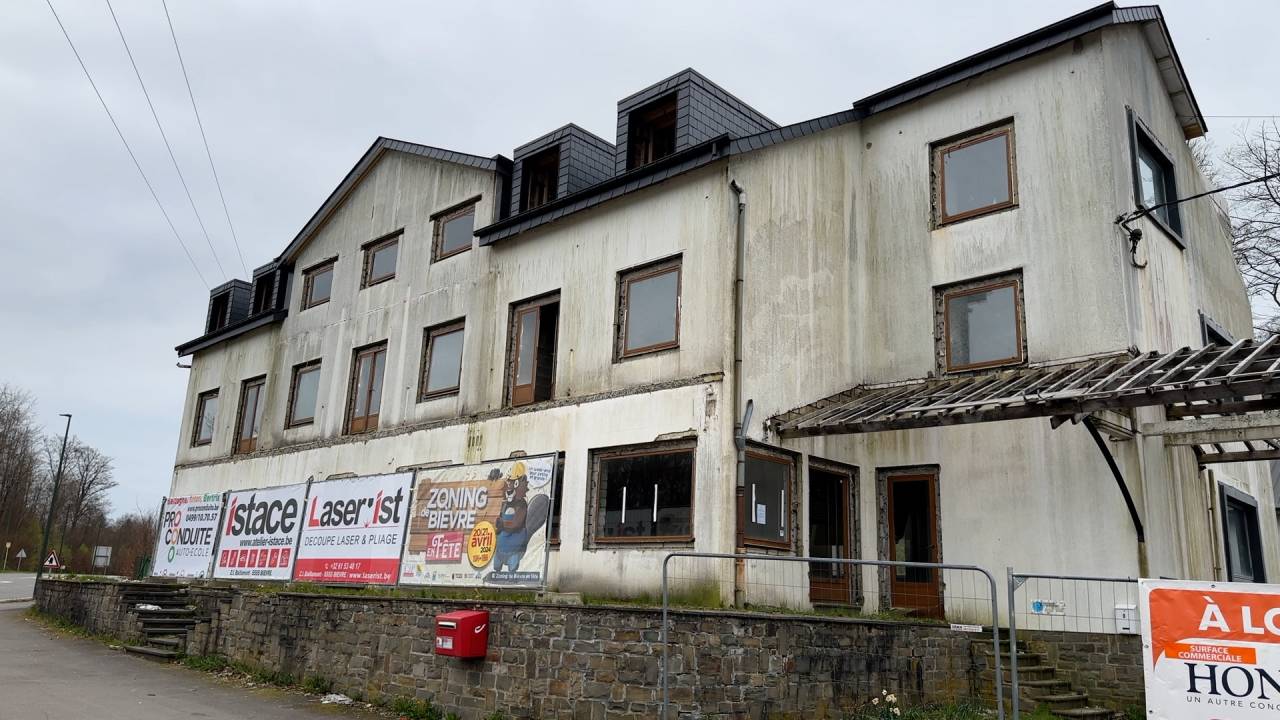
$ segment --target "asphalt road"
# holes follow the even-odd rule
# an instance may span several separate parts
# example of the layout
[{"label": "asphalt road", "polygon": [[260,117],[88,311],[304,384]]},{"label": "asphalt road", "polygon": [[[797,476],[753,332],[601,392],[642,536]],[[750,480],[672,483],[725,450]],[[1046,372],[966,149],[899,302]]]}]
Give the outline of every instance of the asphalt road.
[{"label": "asphalt road", "polygon": [[319,718],[367,719],[375,716],[346,707],[320,704],[315,697],[273,689],[247,688],[209,674],[126,654],[94,640],[75,638],[50,631],[24,617],[27,603],[9,603],[0,606],[0,720],[119,720],[197,718],[208,720],[315,720]]},{"label": "asphalt road", "polygon": [[0,573],[0,602],[17,599],[29,599],[33,597],[34,579],[34,573],[7,573]]}]

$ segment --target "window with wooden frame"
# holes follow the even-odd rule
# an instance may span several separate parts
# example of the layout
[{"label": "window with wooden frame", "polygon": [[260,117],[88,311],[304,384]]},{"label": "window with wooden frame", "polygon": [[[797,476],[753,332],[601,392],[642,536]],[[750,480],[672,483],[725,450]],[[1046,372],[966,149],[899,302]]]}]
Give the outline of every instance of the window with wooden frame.
[{"label": "window with wooden frame", "polygon": [[939,366],[947,373],[1023,363],[1025,358],[1023,294],[1021,272],[1003,275],[935,289],[935,307]]},{"label": "window with wooden frame", "polygon": [[628,170],[637,168],[675,153],[678,109],[678,93],[673,93],[630,112],[628,122]]},{"label": "window with wooden frame", "polygon": [[373,240],[362,247],[364,256],[361,287],[366,288],[379,283],[391,280],[395,277],[398,254],[398,244],[402,231],[397,231],[392,234]]},{"label": "window with wooden frame", "polygon": [[507,375],[509,405],[518,406],[552,399],[554,391],[557,333],[560,294],[555,293],[544,297],[512,305],[509,332],[509,355]]},{"label": "window with wooden frame", "polygon": [[385,368],[387,344],[383,342],[354,350],[347,405],[347,433],[352,434],[370,432],[378,428],[382,388]]},{"label": "window with wooden frame", "polygon": [[419,401],[455,394],[459,392],[463,353],[464,329],[464,321],[460,320],[425,329],[424,333],[422,367],[419,392]]},{"label": "window with wooden frame", "polygon": [[274,288],[274,273],[255,278],[253,286],[252,315],[258,315],[274,308],[275,303],[273,298]]},{"label": "window with wooden frame", "polygon": [[254,452],[259,435],[265,402],[265,376],[261,376],[243,382],[240,397],[239,408],[237,416],[235,453],[240,454]]},{"label": "window with wooden frame", "polygon": [[652,444],[591,452],[591,468],[595,499],[593,540],[598,543],[643,542],[687,542],[693,539],[694,480],[695,476],[695,444],[690,442]]},{"label": "window with wooden frame", "polygon": [[1130,130],[1132,169],[1135,202],[1139,208],[1157,208],[1148,215],[1178,246],[1183,247],[1182,224],[1178,205],[1159,206],[1176,199],[1178,195],[1173,159],[1142,121],[1131,109],[1128,114]]},{"label": "window with wooden frame", "polygon": [[333,276],[337,258],[331,258],[303,270],[303,286],[301,304],[303,310],[328,302],[331,297],[333,282]]},{"label": "window with wooden frame", "polygon": [[209,317],[207,324],[207,332],[210,333],[221,329],[229,324],[230,312],[230,291],[212,297],[210,303]]},{"label": "window with wooden frame", "polygon": [[192,445],[197,446],[210,444],[214,435],[219,398],[219,390],[215,389],[198,394],[193,422]]},{"label": "window with wooden frame", "polygon": [[739,510],[741,542],[745,545],[757,545],[770,548],[790,550],[792,546],[792,522],[793,479],[795,471],[795,459],[787,455],[758,448],[752,448],[747,451],[744,486],[741,491]]},{"label": "window with wooden frame", "polygon": [[618,312],[615,349],[615,358],[619,359],[679,347],[681,273],[681,258],[676,258],[620,273],[618,283]]},{"label": "window with wooden frame", "polygon": [[1013,125],[1011,121],[934,144],[932,150],[935,225],[943,225],[1017,206],[1017,188]]},{"label": "window with wooden frame", "polygon": [[432,262],[436,262],[471,249],[473,236],[476,205],[479,199],[475,197],[432,216],[433,228]]},{"label": "window with wooden frame", "polygon": [[558,193],[560,158],[559,144],[533,154],[521,162],[521,211],[528,210],[555,200]]},{"label": "window with wooden frame", "polygon": [[564,477],[565,454],[561,451],[557,456],[554,474],[552,496],[552,509],[548,533],[548,542],[552,545],[553,549],[558,547],[560,543],[562,501]]},{"label": "window with wooden frame", "polygon": [[317,405],[321,365],[321,360],[317,359],[293,367],[286,416],[286,427],[291,428],[310,424],[314,422]]}]

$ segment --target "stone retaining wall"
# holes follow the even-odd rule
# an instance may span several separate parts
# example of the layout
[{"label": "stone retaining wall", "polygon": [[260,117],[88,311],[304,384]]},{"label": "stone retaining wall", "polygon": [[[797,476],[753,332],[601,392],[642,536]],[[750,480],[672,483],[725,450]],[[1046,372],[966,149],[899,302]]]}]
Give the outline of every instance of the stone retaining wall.
[{"label": "stone retaining wall", "polygon": [[[188,635],[188,653],[219,655],[304,678],[315,675],[331,681],[335,691],[367,699],[400,696],[426,698],[466,720],[477,720],[498,709],[512,718],[564,719],[655,718],[660,710],[661,613],[652,609],[586,607],[500,602],[484,603],[492,613],[489,654],[482,660],[468,661],[434,655],[434,616],[469,605],[425,599],[258,592],[192,586],[188,594],[206,620]],[[986,653],[979,636],[935,625],[845,619],[682,610],[671,614],[671,697],[682,718],[834,718],[885,690],[896,693],[907,706],[979,698]],[[42,581],[35,594],[39,606],[99,632],[120,632],[132,623],[120,603],[119,587],[109,583]]]},{"label": "stone retaining wall", "polygon": [[1141,637],[1137,635],[1120,635],[1096,633],[1045,631],[1027,631],[1019,629],[1019,641],[1024,641],[1028,650],[1043,656],[1044,664],[1055,666],[1058,678],[1070,681],[1074,689],[1088,692],[1091,704],[1122,710],[1132,706],[1144,706],[1145,694]]}]

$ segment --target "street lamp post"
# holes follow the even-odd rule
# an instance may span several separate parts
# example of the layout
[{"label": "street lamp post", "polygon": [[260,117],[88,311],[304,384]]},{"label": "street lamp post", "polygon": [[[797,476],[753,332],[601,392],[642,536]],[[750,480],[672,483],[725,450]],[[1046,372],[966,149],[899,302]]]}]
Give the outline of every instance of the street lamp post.
[{"label": "street lamp post", "polygon": [[72,414],[59,414],[66,419],[66,426],[61,450],[52,490],[49,509],[44,527],[40,554],[36,557],[37,567],[36,581],[38,581],[43,573],[43,569],[45,554],[48,550],[49,539],[63,467]]}]

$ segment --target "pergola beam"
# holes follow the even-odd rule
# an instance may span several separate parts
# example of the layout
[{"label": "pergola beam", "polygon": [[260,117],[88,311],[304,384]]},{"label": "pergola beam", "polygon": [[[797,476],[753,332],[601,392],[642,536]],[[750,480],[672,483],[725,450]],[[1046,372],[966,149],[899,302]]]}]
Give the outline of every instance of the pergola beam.
[{"label": "pergola beam", "polygon": [[1204,445],[1229,442],[1239,442],[1280,438],[1280,411],[1266,411],[1248,415],[1236,415],[1216,417],[1203,417],[1147,423],[1140,425],[1140,433],[1149,436],[1163,436],[1165,446]]}]

